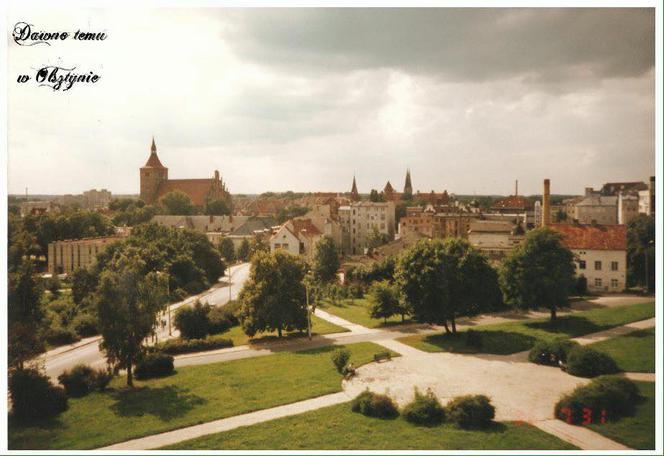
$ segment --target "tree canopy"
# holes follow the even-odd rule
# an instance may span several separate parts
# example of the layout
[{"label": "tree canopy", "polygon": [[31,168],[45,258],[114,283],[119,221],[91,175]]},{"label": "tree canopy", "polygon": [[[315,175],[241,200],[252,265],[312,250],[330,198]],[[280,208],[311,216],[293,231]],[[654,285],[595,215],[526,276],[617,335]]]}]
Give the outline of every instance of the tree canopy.
[{"label": "tree canopy", "polygon": [[[643,214],[640,214],[630,221],[627,226],[627,281],[629,286],[640,285],[647,285],[648,290],[654,290],[655,274],[655,222],[654,217]],[[646,266],[648,273],[648,283],[646,283]]]},{"label": "tree canopy", "polygon": [[397,287],[387,281],[379,281],[373,283],[369,289],[367,294],[367,298],[370,305],[369,310],[371,318],[382,319],[386,322],[388,318],[398,314],[404,315],[405,310],[400,304],[399,295],[399,291]]},{"label": "tree canopy", "polygon": [[226,199],[213,199],[205,202],[204,213],[207,215],[216,215],[220,216],[225,215],[230,215],[232,212],[232,206],[230,202]]},{"label": "tree canopy", "polygon": [[190,215],[195,214],[196,208],[188,195],[180,191],[174,191],[168,193],[159,200],[160,205],[164,214],[169,215]]},{"label": "tree canopy", "polygon": [[325,283],[335,281],[337,276],[336,275],[340,265],[338,251],[334,241],[330,236],[325,236],[318,241],[315,247],[315,251],[313,263],[313,271],[316,278],[320,281]]},{"label": "tree canopy", "polygon": [[235,261],[236,257],[235,253],[235,249],[233,241],[229,237],[225,237],[221,239],[218,248],[221,256],[227,263],[231,263]]}]

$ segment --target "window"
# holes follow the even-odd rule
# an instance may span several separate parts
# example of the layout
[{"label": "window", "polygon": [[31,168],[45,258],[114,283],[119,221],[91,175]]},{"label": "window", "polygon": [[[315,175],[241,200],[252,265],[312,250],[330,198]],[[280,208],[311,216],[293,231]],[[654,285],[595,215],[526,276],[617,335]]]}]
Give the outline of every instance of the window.
[{"label": "window", "polygon": [[618,280],[616,279],[611,279],[611,288],[618,288]]},{"label": "window", "polygon": [[595,266],[595,270],[601,270],[602,268],[602,262],[600,261],[595,261],[594,266]]},{"label": "window", "polygon": [[281,245],[282,248],[288,250],[289,246],[289,244],[287,243],[285,243]]},{"label": "window", "polygon": [[596,278],[595,281],[595,287],[601,287],[602,285],[602,279],[600,278]]},{"label": "window", "polygon": [[586,268],[586,261],[584,260],[580,260],[579,263],[579,269],[585,270]]},{"label": "window", "polygon": [[611,264],[611,270],[614,271],[618,271],[618,262],[616,261],[612,261]]},{"label": "window", "polygon": [[275,250],[280,248],[281,246],[281,244],[277,243],[276,244],[275,242],[274,247]]}]

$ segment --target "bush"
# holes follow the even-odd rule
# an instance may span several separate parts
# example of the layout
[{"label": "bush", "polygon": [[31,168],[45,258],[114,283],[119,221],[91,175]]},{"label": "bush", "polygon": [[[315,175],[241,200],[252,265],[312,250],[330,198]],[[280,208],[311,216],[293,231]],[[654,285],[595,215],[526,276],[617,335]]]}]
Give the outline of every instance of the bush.
[{"label": "bush", "polygon": [[572,375],[583,377],[594,377],[600,375],[617,373],[619,370],[615,361],[608,355],[586,346],[577,346],[570,350],[567,357],[567,371]]},{"label": "bush", "polygon": [[445,419],[445,411],[437,398],[430,389],[424,395],[415,389],[414,399],[404,407],[402,414],[407,421],[417,425],[430,426],[440,425]]},{"label": "bush", "polygon": [[336,368],[339,373],[343,373],[346,366],[350,358],[350,352],[346,349],[338,349],[333,352],[331,356],[332,361]]},{"label": "bush", "polygon": [[193,280],[184,285],[184,290],[190,295],[195,295],[200,293],[206,289],[207,289],[207,286],[202,282],[197,280]]},{"label": "bush", "polygon": [[224,332],[231,328],[239,324],[239,320],[236,314],[237,308],[238,306],[234,304],[240,301],[233,301],[223,306],[216,306],[212,308],[208,314],[209,325],[208,328],[210,334],[216,334]]},{"label": "bush", "polygon": [[69,397],[81,397],[95,390],[101,391],[105,389],[112,378],[112,374],[103,370],[96,370],[84,364],[78,364],[70,370],[63,372],[58,378],[59,383],[64,387]]},{"label": "bush", "polygon": [[171,293],[171,297],[175,302],[179,302],[187,298],[188,294],[186,291],[181,288],[177,288]]},{"label": "bush", "polygon": [[640,400],[639,390],[633,382],[625,378],[610,376],[601,376],[592,380],[589,384],[578,387],[571,393],[563,396],[555,406],[554,411],[556,417],[571,424],[588,424],[616,420],[624,416],[633,415],[636,403]]},{"label": "bush", "polygon": [[156,345],[152,350],[154,352],[160,352],[172,355],[212,350],[231,347],[233,346],[233,342],[231,339],[216,337],[208,337],[203,339],[171,339]]},{"label": "bush", "polygon": [[48,377],[35,369],[23,369],[14,371],[10,376],[9,381],[9,390],[12,402],[12,412],[15,417],[19,419],[40,419],[52,417],[66,410],[68,406],[67,401],[67,396],[63,388],[52,385]]},{"label": "bush", "polygon": [[471,428],[484,427],[489,425],[495,416],[495,407],[490,403],[490,399],[486,396],[482,395],[467,395],[457,397],[447,404],[446,411],[448,420],[463,428]]},{"label": "bush", "polygon": [[388,396],[371,392],[367,389],[354,398],[351,404],[351,408],[353,412],[360,413],[366,416],[380,418],[394,418],[399,415],[398,408],[392,399]]},{"label": "bush", "polygon": [[206,337],[209,332],[209,320],[208,315],[211,307],[207,304],[203,304],[197,300],[194,305],[181,307],[176,313],[174,320],[174,325],[180,332],[181,337],[188,339],[201,339]]},{"label": "bush", "polygon": [[135,375],[137,379],[143,379],[166,376],[174,373],[173,357],[163,353],[148,353],[138,362],[135,368]]},{"label": "bush", "polygon": [[529,361],[538,364],[557,366],[559,365],[559,360],[566,364],[568,354],[571,349],[579,345],[578,343],[569,339],[559,338],[551,341],[538,341],[529,352]]},{"label": "bush", "polygon": [[482,333],[471,329],[465,331],[465,342],[467,347],[475,348],[478,349],[482,348],[483,341],[482,338]]},{"label": "bush", "polygon": [[88,337],[93,336],[98,334],[97,324],[97,320],[95,316],[91,314],[87,313],[81,313],[75,317],[71,324],[71,326],[78,336],[83,337]]},{"label": "bush", "polygon": [[69,328],[65,328],[56,324],[56,325],[50,327],[45,331],[44,337],[47,343],[52,346],[57,346],[71,344],[76,342],[80,340],[80,338],[73,330]]}]

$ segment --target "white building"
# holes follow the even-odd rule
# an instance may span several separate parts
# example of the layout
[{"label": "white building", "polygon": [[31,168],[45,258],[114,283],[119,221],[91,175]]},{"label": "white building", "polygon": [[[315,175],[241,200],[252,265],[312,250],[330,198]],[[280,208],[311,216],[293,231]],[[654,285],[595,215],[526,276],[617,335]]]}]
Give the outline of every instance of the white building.
[{"label": "white building", "polygon": [[477,220],[471,222],[468,237],[470,244],[476,247],[484,253],[489,258],[495,260],[499,260],[503,258],[524,240],[525,236],[519,233],[518,227],[510,221]]},{"label": "white building", "polygon": [[395,229],[395,205],[393,201],[387,202],[355,202],[348,206],[343,206],[339,207],[339,218],[342,228],[342,252],[350,254],[362,254],[368,246],[368,242],[375,232],[384,235],[390,240],[394,239]]},{"label": "white building", "polygon": [[602,196],[592,195],[586,197],[575,205],[575,210],[574,217],[580,224],[590,224],[594,222],[603,225],[613,225],[618,223],[618,196]]},{"label": "white building", "polygon": [[270,238],[270,251],[283,250],[295,255],[303,255],[308,259],[312,259],[315,253],[315,247],[318,241],[324,237],[324,236],[312,222],[310,219],[293,219],[284,223]]},{"label": "white building", "polygon": [[577,276],[586,276],[589,291],[598,292],[622,292],[626,286],[626,265],[627,261],[626,244],[627,230],[625,225],[590,225],[568,224],[552,224],[551,228],[563,234],[563,242],[575,255]]}]

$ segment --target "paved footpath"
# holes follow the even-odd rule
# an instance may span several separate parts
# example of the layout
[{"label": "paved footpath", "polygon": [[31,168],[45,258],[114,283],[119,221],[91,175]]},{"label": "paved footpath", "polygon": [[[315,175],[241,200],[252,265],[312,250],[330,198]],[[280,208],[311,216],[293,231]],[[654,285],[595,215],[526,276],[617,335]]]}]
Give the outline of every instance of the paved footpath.
[{"label": "paved footpath", "polygon": [[[290,351],[317,346],[372,341],[402,355],[389,362],[373,363],[360,367],[356,376],[349,381],[342,382],[344,391],[316,398],[213,421],[115,444],[101,449],[108,450],[134,450],[155,449],[199,437],[297,414],[348,401],[365,388],[381,392],[388,392],[402,405],[410,399],[414,386],[433,389],[443,403],[459,394],[489,394],[496,405],[498,420],[525,421],[584,450],[625,450],[629,448],[581,426],[573,426],[551,417],[554,403],[560,395],[590,380],[571,376],[556,368],[531,364],[521,357],[490,355],[466,355],[450,353],[427,353],[395,340],[405,334],[399,331],[366,328],[317,309],[316,316],[347,328],[349,332],[316,337],[313,341],[298,340],[258,349],[239,347],[219,350],[215,353],[184,355],[176,358],[176,366],[207,363],[256,356],[262,356],[279,351]],[[654,318],[611,330],[617,335],[654,326]],[[626,373],[627,378],[642,379],[654,379],[654,374]],[[421,327],[410,328],[410,333],[421,331]],[[588,335],[584,339],[596,341],[595,335]],[[531,380],[526,383],[522,382],[525,377]]]},{"label": "paved footpath", "polygon": [[572,339],[573,340],[583,345],[589,344],[625,335],[635,331],[647,329],[655,327],[655,318],[644,320],[634,322],[618,327]]}]

